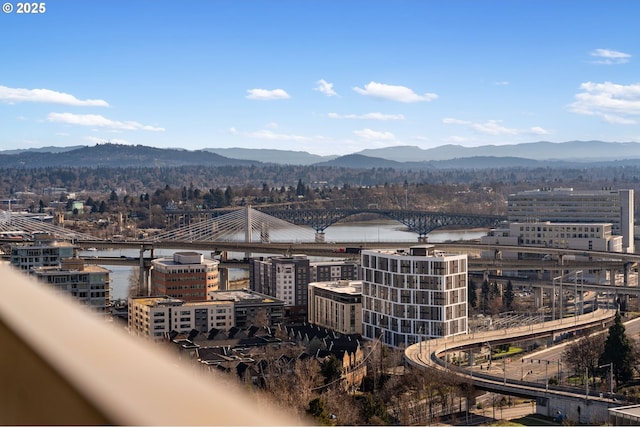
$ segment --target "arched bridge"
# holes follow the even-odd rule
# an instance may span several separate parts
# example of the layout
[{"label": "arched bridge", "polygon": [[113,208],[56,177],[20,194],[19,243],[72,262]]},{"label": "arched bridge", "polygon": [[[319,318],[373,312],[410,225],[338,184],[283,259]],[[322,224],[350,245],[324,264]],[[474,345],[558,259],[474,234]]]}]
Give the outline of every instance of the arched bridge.
[{"label": "arched bridge", "polygon": [[[489,228],[497,226],[499,223],[507,220],[505,216],[472,214],[462,214],[442,212],[372,209],[277,209],[266,207],[253,207],[253,209],[276,218],[298,225],[302,225],[310,227],[318,233],[322,233],[328,227],[348,217],[361,214],[373,214],[390,218],[399,222],[408,227],[410,231],[417,233],[420,237],[424,237],[436,229],[446,227],[471,228]],[[214,211],[195,211],[191,212],[179,211],[168,213],[174,217],[172,222],[187,225],[191,223],[192,218],[205,216],[212,218],[233,212],[229,210],[218,210]]]},{"label": "arched bridge", "polygon": [[393,219],[408,227],[410,231],[417,233],[420,237],[424,237],[430,232],[436,229],[449,226],[454,226],[462,228],[483,227],[494,227],[503,221],[507,221],[506,217],[491,215],[465,214],[455,214],[443,212],[433,212],[398,210],[364,209],[304,209],[288,210],[261,208],[256,208],[262,212],[280,219],[299,225],[308,225],[318,232],[322,232],[328,227],[347,217],[360,214],[375,214]]}]

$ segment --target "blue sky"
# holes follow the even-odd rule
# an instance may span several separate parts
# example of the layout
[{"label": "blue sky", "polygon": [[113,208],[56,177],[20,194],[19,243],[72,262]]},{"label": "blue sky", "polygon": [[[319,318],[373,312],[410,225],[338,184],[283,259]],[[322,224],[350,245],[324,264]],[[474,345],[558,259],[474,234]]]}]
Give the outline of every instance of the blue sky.
[{"label": "blue sky", "polygon": [[93,145],[106,142],[190,149],[240,147],[305,151],[321,155],[354,153],[366,148],[408,145],[430,148],[446,144],[471,146],[541,141],[563,142],[573,140],[640,141],[640,31],[637,24],[640,8],[639,1],[541,0],[338,1],[94,0],[46,0],[44,14],[16,14],[17,2],[10,0],[13,12],[0,15],[0,150],[49,146]]}]

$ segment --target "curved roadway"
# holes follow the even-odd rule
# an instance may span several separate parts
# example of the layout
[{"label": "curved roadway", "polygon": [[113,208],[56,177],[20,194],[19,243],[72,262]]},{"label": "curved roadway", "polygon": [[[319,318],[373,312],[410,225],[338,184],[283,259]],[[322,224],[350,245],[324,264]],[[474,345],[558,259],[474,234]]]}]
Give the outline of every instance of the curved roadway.
[{"label": "curved roadway", "polygon": [[[572,330],[600,324],[604,325],[614,317],[616,311],[600,309],[585,315],[516,328],[449,337],[429,340],[409,346],[405,351],[405,358],[412,366],[420,368],[431,368],[450,371],[455,373],[466,381],[470,381],[478,388],[502,394],[534,398],[549,398],[554,396],[566,398],[584,399],[586,391],[577,392],[575,388],[567,387],[541,385],[536,383],[510,379],[506,377],[478,373],[447,364],[440,356],[448,351],[467,348],[493,342],[503,342],[507,339],[521,338]],[[590,400],[606,402],[611,400],[600,397],[599,393],[594,391],[588,395]]]}]

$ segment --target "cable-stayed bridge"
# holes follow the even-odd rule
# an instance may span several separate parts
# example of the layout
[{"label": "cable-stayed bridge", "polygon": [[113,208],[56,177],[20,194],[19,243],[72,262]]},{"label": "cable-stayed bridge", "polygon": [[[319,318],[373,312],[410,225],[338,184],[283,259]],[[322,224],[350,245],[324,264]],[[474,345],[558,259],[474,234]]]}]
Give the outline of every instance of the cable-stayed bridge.
[{"label": "cable-stayed bridge", "polygon": [[[238,209],[227,210],[180,212],[167,212],[168,221],[174,228],[141,240],[129,240],[128,243],[136,243],[160,245],[164,243],[177,242],[194,244],[211,242],[282,243],[300,244],[305,243],[324,243],[324,229],[350,216],[366,213],[393,218],[418,235],[418,240],[424,240],[428,232],[441,227],[452,226],[462,228],[495,226],[506,218],[497,216],[469,215],[410,211],[366,209],[306,209],[302,210],[282,209],[259,210],[248,207]],[[7,241],[30,240],[35,233],[47,233],[53,235],[56,239],[77,242],[108,242],[109,240],[53,224],[53,217],[42,214],[34,214],[6,211],[0,211],[0,240]],[[182,226],[176,227],[175,220],[179,215]]]},{"label": "cable-stayed bridge", "polygon": [[18,239],[25,234],[29,237],[36,233],[46,233],[51,234],[60,239],[73,241],[78,240],[95,240],[96,237],[86,233],[83,233],[52,224],[53,217],[40,214],[32,214],[0,210],[0,233],[5,240]]},{"label": "cable-stayed bridge", "polygon": [[245,234],[245,241],[256,241],[253,234],[259,235],[261,241],[275,241],[287,226],[295,234],[294,238],[286,241],[324,241],[324,231],[330,226],[348,217],[363,214],[373,214],[393,219],[404,225],[412,232],[417,234],[419,240],[423,240],[430,232],[442,227],[469,228],[492,228],[507,220],[505,216],[470,214],[455,214],[451,213],[398,210],[363,209],[283,209],[246,207],[240,210],[230,211],[176,211],[167,213],[169,223],[182,225],[174,231],[163,233],[162,237],[188,239],[188,232],[195,236],[209,236],[213,233],[223,236],[222,241],[231,236],[237,236],[240,231],[252,230],[249,234]]},{"label": "cable-stayed bridge", "polygon": [[[155,235],[144,241],[157,242],[161,241],[224,242],[234,241],[243,242],[324,242],[324,231],[330,226],[348,217],[363,214],[374,214],[396,220],[418,235],[418,240],[423,240],[433,230],[444,227],[468,228],[479,227],[494,227],[507,218],[501,216],[394,210],[364,209],[269,209],[265,208],[255,209],[249,206],[240,209],[230,210],[175,212],[167,213],[169,225],[179,226]],[[29,214],[6,211],[0,211],[0,232],[8,233],[21,232],[30,234],[37,233],[50,233],[61,239],[80,241],[85,240],[101,240],[100,238],[53,224],[50,217],[39,214]]]},{"label": "cable-stayed bridge", "polygon": [[270,242],[274,241],[285,242],[312,242],[315,238],[314,230],[304,226],[296,225],[252,208],[248,207],[224,213],[220,216],[215,216],[185,225],[175,229],[163,232],[152,237],[152,241],[174,240],[191,241],[217,241]]}]

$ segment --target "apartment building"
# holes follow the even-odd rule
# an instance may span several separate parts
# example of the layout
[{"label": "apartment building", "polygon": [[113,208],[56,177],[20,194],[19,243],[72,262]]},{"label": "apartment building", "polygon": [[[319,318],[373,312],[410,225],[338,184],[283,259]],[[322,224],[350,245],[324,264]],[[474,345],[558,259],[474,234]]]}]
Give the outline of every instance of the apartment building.
[{"label": "apartment building", "polygon": [[571,188],[550,189],[519,192],[508,197],[508,221],[521,223],[549,221],[553,222],[576,223],[612,223],[612,234],[622,236],[623,252],[634,253],[634,189],[587,191],[575,191]]},{"label": "apartment building", "polygon": [[99,312],[105,312],[110,305],[110,278],[108,269],[94,265],[85,265],[82,259],[76,258],[66,258],[61,261],[60,266],[46,266],[32,268],[31,272],[39,281],[45,283],[54,289],[69,295],[90,308]]},{"label": "apartment building", "polygon": [[308,298],[308,284],[311,282],[333,280],[358,280],[359,270],[358,262],[351,261],[310,262],[306,255],[294,255],[289,257],[257,258],[251,259],[250,266],[250,286],[252,290],[272,296],[285,301],[286,317],[292,321],[303,321],[307,320]]},{"label": "apartment building", "polygon": [[253,326],[266,327],[275,327],[284,323],[285,310],[283,301],[268,295],[249,290],[228,290],[226,291],[217,291],[211,292],[209,296],[212,301],[225,302],[223,301],[232,302],[234,307],[234,326],[241,329]]},{"label": "apartment building", "polygon": [[25,245],[15,245],[11,247],[10,263],[14,266],[22,270],[29,270],[39,267],[59,267],[63,258],[73,258],[76,247],[71,244],[66,242],[44,241],[35,241]]},{"label": "apartment building", "polygon": [[185,301],[204,301],[208,299],[209,292],[219,289],[219,261],[204,258],[202,254],[197,252],[175,252],[171,258],[160,258],[152,261],[151,278],[151,296],[167,296]]},{"label": "apartment building", "polygon": [[380,338],[387,345],[400,348],[416,343],[419,338],[431,338],[467,334],[467,285],[468,281],[467,268],[467,255],[447,254],[435,250],[434,245],[421,245],[403,249],[385,249],[363,250],[361,254],[362,278],[363,336],[370,339]]},{"label": "apartment building", "polygon": [[212,329],[229,330],[235,325],[233,301],[211,301],[189,302],[167,296],[156,296],[154,297],[134,297],[128,299],[128,326],[130,333],[154,339],[161,339],[168,336],[170,332],[188,333],[194,329],[202,333],[206,333]]},{"label": "apartment building", "polygon": [[362,334],[362,281],[339,280],[326,282],[313,282],[309,284],[308,295],[309,304],[308,311],[308,319],[309,323],[324,327],[345,334]]}]

